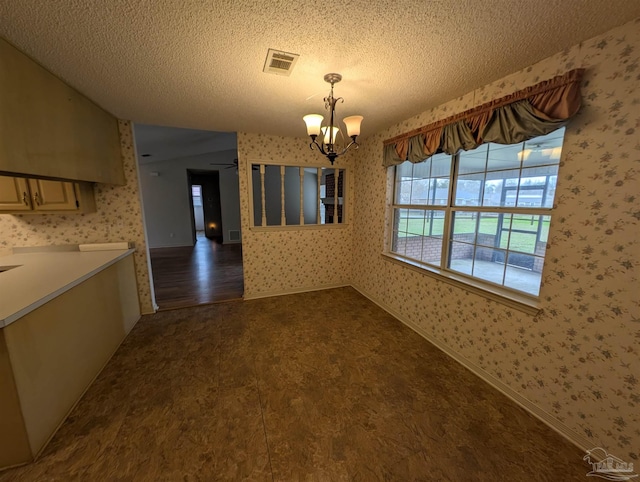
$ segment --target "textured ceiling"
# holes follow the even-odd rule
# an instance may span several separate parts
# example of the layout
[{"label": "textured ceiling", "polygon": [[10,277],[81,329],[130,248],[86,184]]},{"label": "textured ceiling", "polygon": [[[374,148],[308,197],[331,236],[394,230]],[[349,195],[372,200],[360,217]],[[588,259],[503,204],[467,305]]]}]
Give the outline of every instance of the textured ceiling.
[{"label": "textured ceiling", "polygon": [[[142,123],[219,131],[241,131],[293,136],[306,136],[302,115],[323,110],[323,98],[329,91],[322,75],[329,72],[340,72],[344,80],[334,88],[346,101],[338,106],[338,116],[364,114],[362,134],[372,133],[456,97],[632,19],[640,15],[640,0],[415,0],[347,0],[339,2],[268,0],[264,1],[126,0],[1,0],[0,5],[0,35],[119,118]],[[290,78],[261,72],[268,47],[301,55]]]}]

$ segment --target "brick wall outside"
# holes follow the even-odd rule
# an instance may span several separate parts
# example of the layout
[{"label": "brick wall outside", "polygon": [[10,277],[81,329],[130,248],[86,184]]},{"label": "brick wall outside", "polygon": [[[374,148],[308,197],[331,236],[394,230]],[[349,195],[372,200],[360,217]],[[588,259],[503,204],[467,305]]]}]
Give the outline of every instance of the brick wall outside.
[{"label": "brick wall outside", "polygon": [[[393,244],[397,252],[404,253],[405,256],[419,260],[439,262],[442,252],[442,238],[435,237],[409,236],[407,237],[395,237]],[[452,259],[468,259],[472,257],[473,253],[473,244],[455,244],[451,253]],[[472,233],[454,235],[454,240],[472,243],[474,238]]]},{"label": "brick wall outside", "polygon": [[[413,259],[439,264],[442,253],[442,238],[436,237],[429,237],[415,236],[401,237],[395,236],[392,245],[395,247],[395,251]],[[473,245],[474,237],[473,233],[455,234],[453,239],[463,243],[454,243],[451,254],[451,260],[464,259],[471,259],[473,256]],[[480,233],[477,239],[479,245],[476,252],[476,259],[486,261],[492,261],[494,252],[489,246],[493,246],[495,235]],[[536,257],[533,264],[533,271],[540,273],[542,270],[546,246],[546,242],[537,242],[535,252],[536,255],[542,257]]]}]

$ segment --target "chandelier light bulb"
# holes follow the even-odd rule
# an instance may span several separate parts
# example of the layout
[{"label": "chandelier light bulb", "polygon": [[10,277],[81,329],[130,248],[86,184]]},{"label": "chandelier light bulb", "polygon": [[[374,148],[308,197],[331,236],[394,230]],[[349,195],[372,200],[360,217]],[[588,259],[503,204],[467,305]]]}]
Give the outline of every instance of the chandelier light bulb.
[{"label": "chandelier light bulb", "polygon": [[343,119],[343,121],[346,127],[347,135],[350,137],[354,137],[360,135],[360,129],[361,123],[363,119],[363,116],[356,115],[354,116],[350,116]]},{"label": "chandelier light bulb", "polygon": [[309,136],[316,136],[320,134],[321,130],[321,125],[324,120],[324,116],[317,114],[304,115],[303,119],[306,124],[307,128],[307,132]]},{"label": "chandelier light bulb", "polygon": [[[336,142],[337,136],[339,131],[339,127],[333,127],[331,130],[327,127],[322,127],[322,129],[321,130],[324,136],[324,144],[327,145],[334,145]],[[331,134],[331,132],[333,134],[331,139],[330,135]]]}]

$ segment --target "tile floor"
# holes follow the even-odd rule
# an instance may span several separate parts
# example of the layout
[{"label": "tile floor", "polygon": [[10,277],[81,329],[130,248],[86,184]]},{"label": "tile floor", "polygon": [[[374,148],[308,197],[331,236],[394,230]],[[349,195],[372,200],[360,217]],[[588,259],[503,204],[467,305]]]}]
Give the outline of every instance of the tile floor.
[{"label": "tile floor", "polygon": [[246,480],[273,481],[410,481],[553,481],[584,480],[588,468],[582,461],[582,452],[352,289],[348,288],[251,301],[224,303],[159,313],[142,319],[71,414],[36,463],[0,473],[0,481],[100,481],[107,480],[137,481]]}]

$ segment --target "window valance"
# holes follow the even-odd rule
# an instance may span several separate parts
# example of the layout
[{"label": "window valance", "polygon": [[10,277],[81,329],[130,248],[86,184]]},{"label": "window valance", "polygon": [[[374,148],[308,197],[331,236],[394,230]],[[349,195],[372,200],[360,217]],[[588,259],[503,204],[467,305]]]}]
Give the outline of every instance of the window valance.
[{"label": "window valance", "polygon": [[383,163],[385,167],[396,165],[408,160],[414,163],[420,162],[436,153],[442,152],[453,155],[462,150],[470,150],[484,143],[515,144],[550,132],[565,125],[570,118],[576,114],[581,104],[580,83],[585,69],[576,69],[534,85],[509,95],[385,141]]}]

